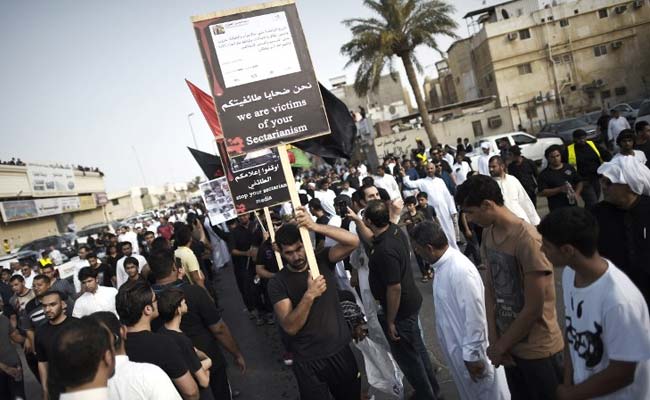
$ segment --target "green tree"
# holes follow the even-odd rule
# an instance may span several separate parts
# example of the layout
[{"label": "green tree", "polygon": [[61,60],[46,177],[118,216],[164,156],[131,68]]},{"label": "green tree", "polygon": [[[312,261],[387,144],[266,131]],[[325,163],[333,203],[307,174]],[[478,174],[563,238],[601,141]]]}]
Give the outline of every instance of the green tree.
[{"label": "green tree", "polygon": [[457,25],[450,15],[454,12],[454,7],[442,0],[425,1],[421,0],[364,0],[364,5],[373,10],[381,18],[357,18],[344,20],[343,24],[350,28],[354,38],[341,47],[341,53],[350,58],[346,66],[353,64],[359,64],[356,74],[354,86],[355,92],[360,96],[364,96],[370,91],[374,91],[378,88],[382,71],[387,67],[395,80],[397,75],[394,63],[396,57],[400,58],[404,66],[409,83],[414,93],[418,109],[423,121],[424,127],[432,145],[438,144],[417,79],[416,69],[422,73],[422,68],[414,53],[415,48],[422,45],[432,48],[442,54],[434,37],[440,35],[456,38],[454,31]]}]

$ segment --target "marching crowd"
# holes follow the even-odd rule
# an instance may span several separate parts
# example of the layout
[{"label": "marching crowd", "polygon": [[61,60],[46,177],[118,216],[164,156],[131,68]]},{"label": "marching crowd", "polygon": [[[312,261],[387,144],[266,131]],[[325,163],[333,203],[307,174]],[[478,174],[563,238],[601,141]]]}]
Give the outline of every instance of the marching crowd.
[{"label": "marching crowd", "polygon": [[[214,227],[201,205],[185,206],[153,223],[121,228],[118,235],[107,232],[79,247],[72,283],[57,276],[57,250],[45,251],[37,265],[16,263],[0,274],[3,305],[0,321],[0,399],[24,398],[23,371],[15,344],[21,345],[28,365],[43,387],[44,398],[81,399],[230,399],[238,394],[230,388],[227,370],[228,358],[245,374],[247,348],[240,348],[222,315],[217,278],[232,269],[248,316],[258,325],[276,325],[302,399],[367,399],[374,389],[400,398],[441,399],[442,394],[424,338],[433,329],[461,399],[650,399],[650,320],[647,303],[650,293],[650,196],[650,125],[641,123],[634,132],[624,129],[614,139],[616,155],[588,140],[584,131],[573,132],[574,144],[548,147],[542,171],[517,148],[501,142],[497,153],[482,143],[477,166],[465,155],[473,150],[460,138],[456,148],[438,146],[428,149],[420,142],[409,157],[387,157],[374,171],[358,161],[321,170],[295,171],[302,207],[293,211],[289,203],[272,209],[269,221],[253,212]],[[411,267],[412,257],[419,268],[419,281],[432,284],[436,326],[421,324],[422,288]],[[563,322],[556,311],[555,273],[562,273]],[[537,207],[539,197],[546,197],[550,213],[541,219]],[[310,233],[310,242],[303,242],[302,227]],[[317,264],[318,274],[312,275],[309,263]],[[411,389],[402,387],[402,373]],[[388,374],[395,382],[384,387]]]}]

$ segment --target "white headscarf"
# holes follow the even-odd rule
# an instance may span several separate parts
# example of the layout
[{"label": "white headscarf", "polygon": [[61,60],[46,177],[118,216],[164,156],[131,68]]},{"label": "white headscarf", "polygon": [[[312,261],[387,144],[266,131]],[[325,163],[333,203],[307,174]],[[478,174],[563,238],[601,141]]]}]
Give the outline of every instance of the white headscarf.
[{"label": "white headscarf", "polygon": [[609,162],[604,163],[598,168],[597,172],[602,175],[608,178],[612,183],[628,185],[633,192],[639,195],[643,195],[650,196],[650,170],[643,164],[637,161],[635,157],[628,156],[624,157],[618,157]]}]

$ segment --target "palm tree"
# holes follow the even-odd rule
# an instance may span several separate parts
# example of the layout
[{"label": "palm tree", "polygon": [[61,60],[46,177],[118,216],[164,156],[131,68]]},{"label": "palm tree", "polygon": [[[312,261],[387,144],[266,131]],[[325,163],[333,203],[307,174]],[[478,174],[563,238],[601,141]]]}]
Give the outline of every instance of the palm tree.
[{"label": "palm tree", "polygon": [[354,86],[355,92],[360,96],[365,96],[370,90],[374,91],[378,88],[382,71],[388,66],[394,80],[398,76],[394,64],[395,57],[399,57],[403,63],[409,83],[414,93],[418,109],[423,121],[425,130],[432,146],[438,143],[417,80],[416,71],[422,72],[422,68],[414,53],[415,48],[422,44],[431,48],[442,54],[435,39],[436,34],[456,38],[454,31],[458,25],[450,16],[454,11],[454,7],[442,0],[364,0],[364,4],[378,14],[382,18],[357,18],[344,20],[343,24],[350,28],[354,38],[341,47],[341,53],[349,57],[346,67],[352,64],[359,64],[356,74]]}]

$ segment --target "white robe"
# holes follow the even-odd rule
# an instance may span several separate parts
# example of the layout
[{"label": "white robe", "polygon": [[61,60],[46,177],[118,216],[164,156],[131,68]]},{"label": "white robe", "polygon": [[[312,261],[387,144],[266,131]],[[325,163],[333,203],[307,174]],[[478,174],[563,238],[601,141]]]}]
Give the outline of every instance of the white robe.
[{"label": "white robe", "polygon": [[507,173],[504,178],[494,178],[501,189],[503,195],[505,206],[518,217],[531,224],[537,226],[540,222],[540,218],[530,198],[517,178]]},{"label": "white robe", "polygon": [[486,155],[484,153],[479,156],[478,163],[478,170],[479,174],[487,176],[490,176],[489,169],[489,160],[494,154],[491,153]]},{"label": "white robe", "polygon": [[[504,367],[494,368],[487,357],[486,352],[488,346],[487,325],[483,285],[480,274],[471,261],[456,249],[449,248],[434,265],[433,293],[435,310],[435,322],[438,339],[457,388],[461,399],[466,400],[508,400],[510,396]],[[465,361],[472,362],[482,360],[486,368],[483,378],[477,382],[473,382],[465,366]]]},{"label": "white robe", "polygon": [[441,226],[447,237],[449,245],[454,248],[458,248],[456,241],[456,234],[454,222],[457,212],[456,206],[454,200],[442,179],[427,177],[412,182],[408,176],[404,176],[403,183],[406,188],[417,189],[428,194],[428,204],[434,207]]}]

